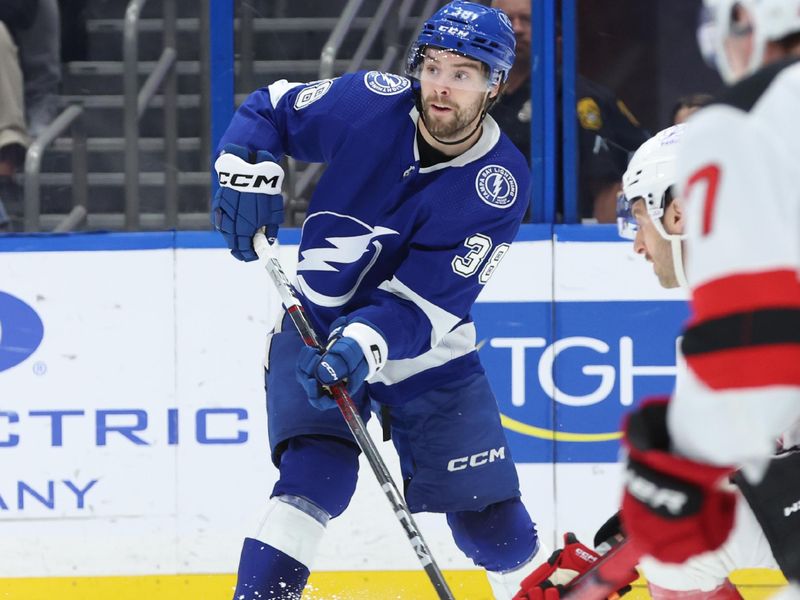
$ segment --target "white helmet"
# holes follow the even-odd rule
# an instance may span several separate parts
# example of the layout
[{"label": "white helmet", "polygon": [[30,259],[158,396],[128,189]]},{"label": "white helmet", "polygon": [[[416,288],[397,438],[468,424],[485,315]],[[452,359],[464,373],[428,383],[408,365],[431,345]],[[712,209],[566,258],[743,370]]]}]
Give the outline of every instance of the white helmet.
[{"label": "white helmet", "polygon": [[[737,75],[730,64],[724,46],[726,38],[753,33],[753,50],[744,75],[752,74],[761,67],[767,42],[780,40],[793,33],[800,32],[800,0],[704,0],[704,11],[698,31],[698,39],[702,53],[710,64],[714,64],[725,82],[731,84],[737,80]],[[742,29],[734,26],[733,9],[738,5],[747,10],[752,20],[752,28]]]},{"label": "white helmet", "polygon": [[619,236],[628,239],[634,239],[639,226],[632,212],[633,204],[641,198],[656,230],[662,238],[671,243],[673,260],[676,276],[680,285],[687,287],[683,266],[681,242],[686,236],[666,233],[662,221],[666,207],[666,201],[671,188],[677,183],[676,162],[681,139],[685,130],[686,124],[677,124],[661,131],[641,145],[632,157],[622,178],[623,189],[617,200],[617,222]]}]

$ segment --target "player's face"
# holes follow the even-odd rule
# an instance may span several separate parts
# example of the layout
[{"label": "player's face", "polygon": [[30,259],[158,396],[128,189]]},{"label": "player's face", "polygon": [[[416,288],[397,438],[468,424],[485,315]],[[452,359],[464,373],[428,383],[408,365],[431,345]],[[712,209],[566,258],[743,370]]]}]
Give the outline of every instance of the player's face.
[{"label": "player's face", "polygon": [[531,29],[531,0],[493,0],[492,7],[497,8],[505,12],[512,24],[516,41],[516,62],[523,62],[528,63],[530,59]]},{"label": "player's face", "polygon": [[437,138],[448,141],[462,137],[475,127],[486,102],[486,94],[490,90],[485,71],[480,62],[449,52],[432,49],[427,49],[421,67],[420,78],[422,105],[426,128]]},{"label": "player's face", "polygon": [[[640,199],[633,204],[632,213],[636,220],[638,228],[634,242],[634,251],[644,256],[648,262],[652,263],[654,271],[662,287],[669,288],[679,287],[679,283],[676,275],[671,246],[670,242],[662,237],[654,225],[652,219],[645,206],[644,201]],[[667,234],[681,234],[682,226],[679,217],[676,221],[677,205],[673,202],[666,208],[662,223]]]},{"label": "player's face", "polygon": [[733,74],[738,81],[748,73],[748,68],[754,48],[752,18],[748,11],[738,4],[734,8],[732,14],[732,23],[730,29],[731,33],[725,38],[724,45],[725,54]]}]

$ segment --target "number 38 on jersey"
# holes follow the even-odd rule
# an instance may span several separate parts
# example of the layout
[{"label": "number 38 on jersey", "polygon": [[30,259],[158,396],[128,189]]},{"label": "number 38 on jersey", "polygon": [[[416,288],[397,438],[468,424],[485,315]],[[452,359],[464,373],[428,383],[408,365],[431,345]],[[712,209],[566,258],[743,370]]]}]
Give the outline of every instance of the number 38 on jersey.
[{"label": "number 38 on jersey", "polygon": [[451,263],[453,271],[457,274],[466,278],[473,275],[480,269],[478,280],[481,285],[486,284],[511,246],[506,243],[498,244],[492,252],[493,244],[492,239],[485,235],[479,233],[469,236],[464,242],[464,246],[470,249],[466,256],[455,256]]}]

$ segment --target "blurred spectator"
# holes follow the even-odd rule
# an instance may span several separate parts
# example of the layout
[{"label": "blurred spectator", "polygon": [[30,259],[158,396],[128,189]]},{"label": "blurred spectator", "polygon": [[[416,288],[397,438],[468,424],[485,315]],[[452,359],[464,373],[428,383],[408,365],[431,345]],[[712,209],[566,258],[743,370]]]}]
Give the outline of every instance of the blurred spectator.
[{"label": "blurred spectator", "polygon": [[29,140],[25,121],[23,77],[20,64],[17,40],[19,32],[31,27],[36,17],[38,6],[37,0],[3,0],[0,4],[0,227],[6,228],[10,226],[8,213],[20,214],[21,210],[21,194],[13,179],[18,168],[22,165]]},{"label": "blurred spectator", "polygon": [[[601,223],[614,223],[616,218],[616,197],[621,187],[621,175],[626,170],[629,154],[649,138],[628,108],[610,90],[577,74],[576,79],[577,115],[579,126],[578,152],[579,156],[579,213],[582,218],[592,218]],[[530,129],[531,111],[530,88],[531,0],[492,0],[492,6],[501,9],[508,15],[515,32],[517,44],[517,56],[504,93],[492,110],[493,118],[530,161]]]},{"label": "blurred spectator", "polygon": [[24,162],[25,154],[32,137],[37,136],[57,115],[59,107],[59,88],[61,77],[59,8],[56,0],[1,0],[0,5],[0,228],[13,229],[12,222],[22,217],[22,191],[13,178]]},{"label": "blurred spectator", "polygon": [[59,105],[59,90],[61,81],[60,16],[57,0],[38,0],[38,9],[35,19],[29,28],[21,30],[17,36],[24,82],[26,112],[29,135],[35,138],[58,115]]},{"label": "blurred spectator", "polygon": [[625,171],[631,154],[649,137],[649,133],[643,129],[625,104],[606,88],[577,74],[576,80],[577,113],[579,124],[578,135],[579,175],[579,215],[585,219],[595,219],[599,223],[616,223],[616,199],[622,188],[621,177]]},{"label": "blurred spectator", "polygon": [[511,21],[515,33],[516,45],[516,58],[508,78],[504,92],[492,108],[491,113],[503,131],[522,152],[530,163],[530,127],[531,113],[530,88],[531,7],[530,0],[494,0],[491,6],[502,9]]},{"label": "blurred spectator", "polygon": [[713,95],[702,93],[698,93],[680,97],[671,111],[672,118],[671,125],[683,123],[687,120],[689,116],[701,108],[710,104],[713,100]]}]

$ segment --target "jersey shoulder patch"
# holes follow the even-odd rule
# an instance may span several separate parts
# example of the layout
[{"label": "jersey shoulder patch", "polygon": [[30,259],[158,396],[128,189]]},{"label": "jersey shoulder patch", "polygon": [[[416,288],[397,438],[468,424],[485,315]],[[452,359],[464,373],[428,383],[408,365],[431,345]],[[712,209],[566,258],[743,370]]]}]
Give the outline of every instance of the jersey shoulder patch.
[{"label": "jersey shoulder patch", "polygon": [[504,167],[496,164],[485,166],[478,171],[475,180],[475,188],[479,197],[484,203],[497,208],[506,209],[512,206],[518,197],[518,184],[512,173]]},{"label": "jersey shoulder patch", "polygon": [[402,76],[378,71],[369,71],[364,74],[364,82],[366,87],[371,91],[379,95],[388,96],[399,94],[410,88],[411,84],[410,80]]}]

